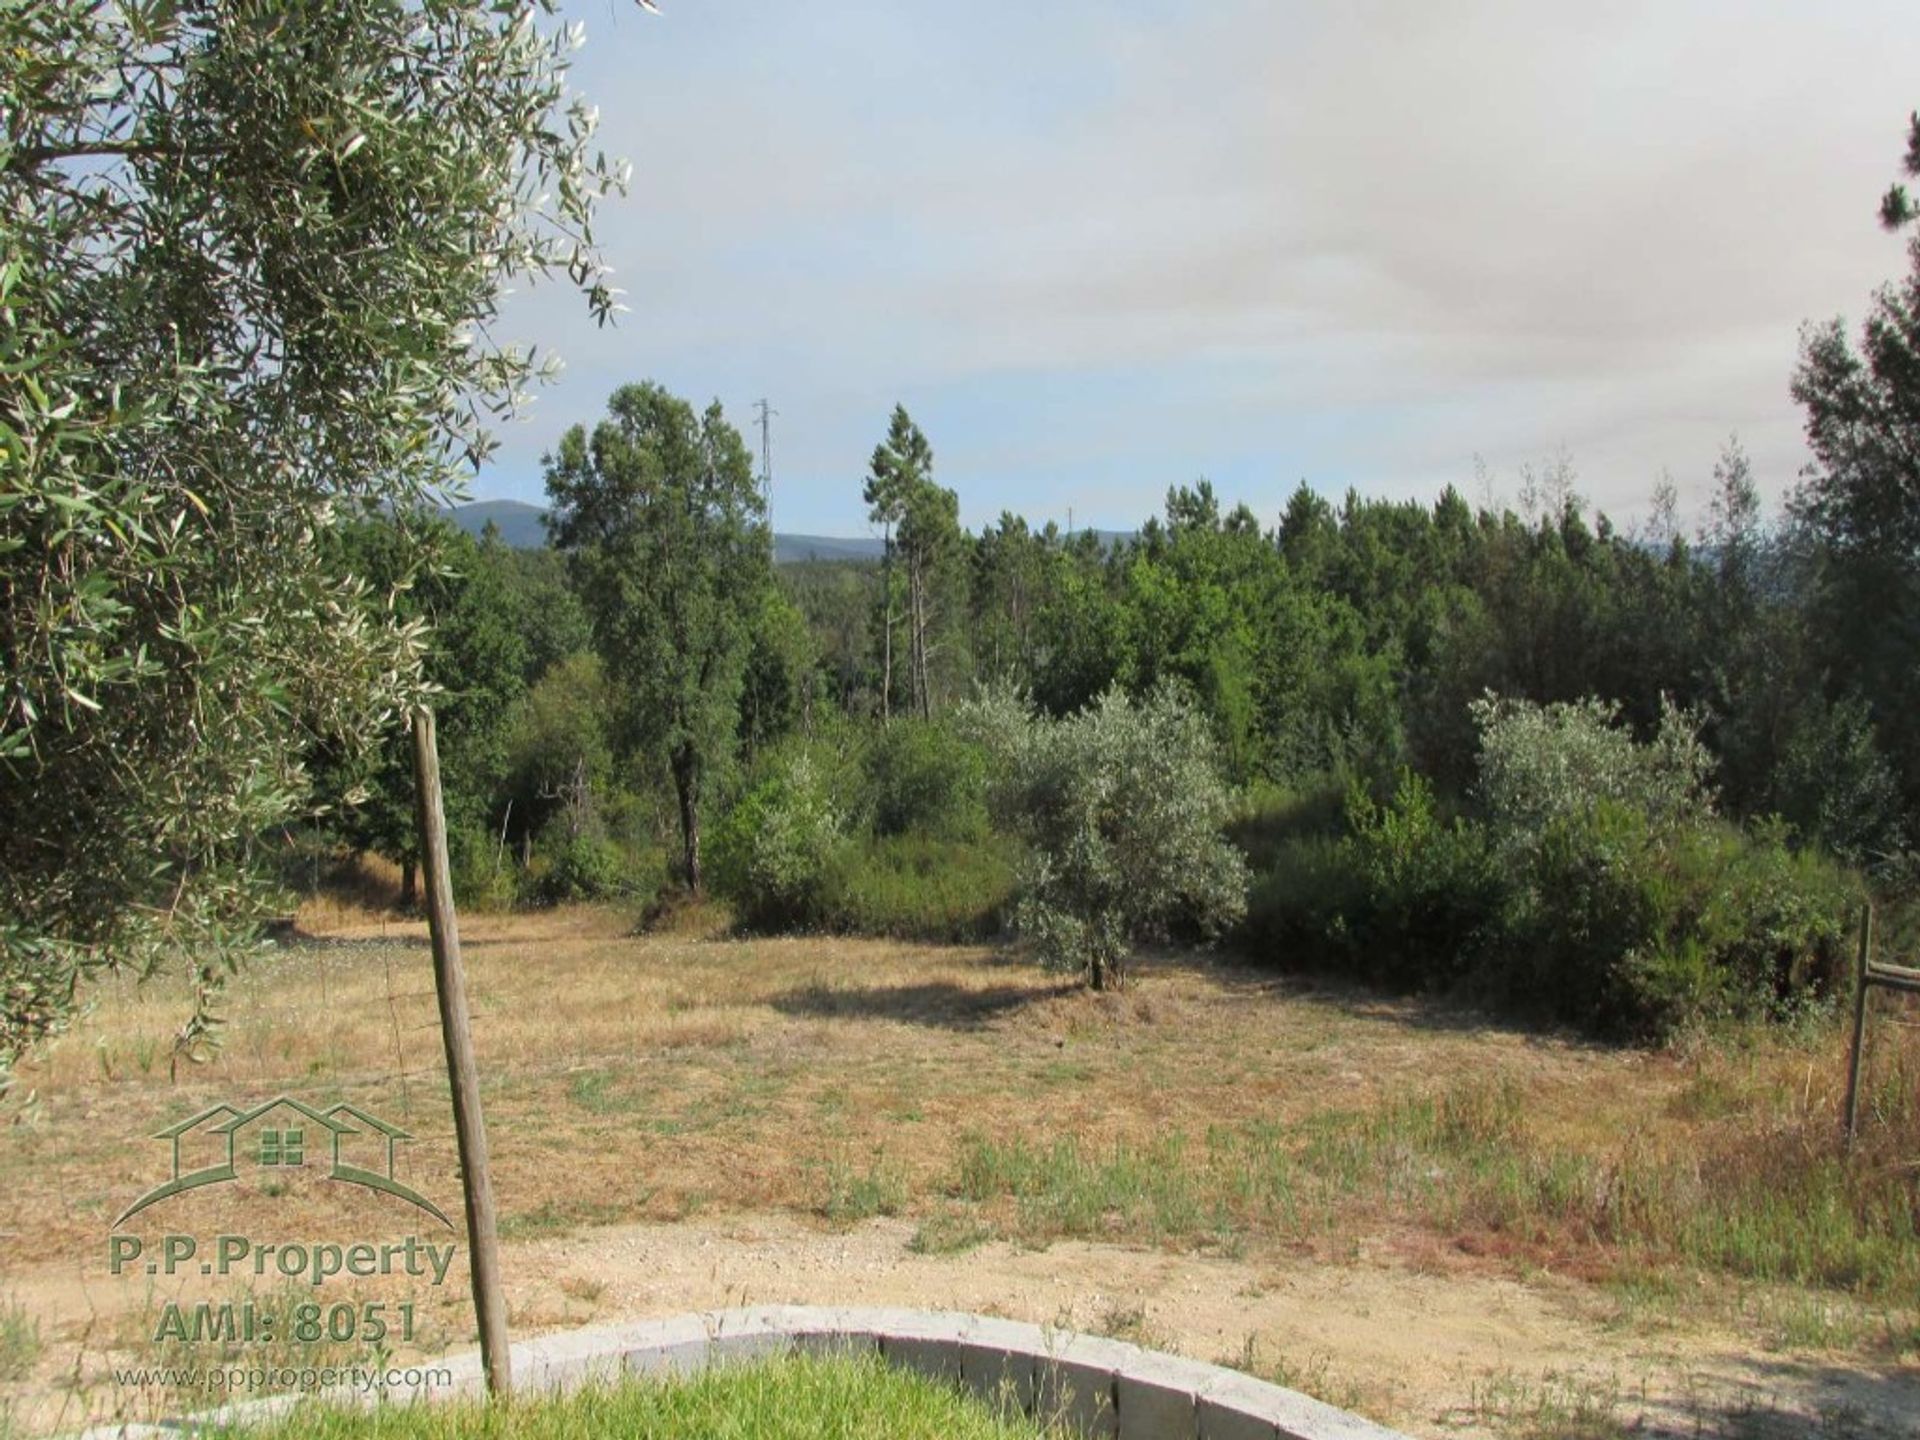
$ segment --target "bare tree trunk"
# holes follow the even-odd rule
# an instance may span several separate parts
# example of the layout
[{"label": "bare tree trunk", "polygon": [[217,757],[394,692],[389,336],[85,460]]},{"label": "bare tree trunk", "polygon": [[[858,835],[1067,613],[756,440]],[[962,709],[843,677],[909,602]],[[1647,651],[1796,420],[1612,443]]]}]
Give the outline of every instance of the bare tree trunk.
[{"label": "bare tree trunk", "polygon": [[683,859],[687,888],[690,894],[698,894],[701,889],[700,846],[698,807],[699,793],[699,772],[698,761],[689,748],[684,747],[675,755],[672,768],[679,806],[683,843]]},{"label": "bare tree trunk", "polygon": [[915,622],[919,640],[920,691],[922,720],[929,720],[931,715],[931,694],[926,579],[923,566],[916,602],[916,615]]},{"label": "bare tree trunk", "polygon": [[916,556],[910,562],[910,622],[912,634],[912,655],[914,697],[921,719],[930,719],[930,676],[927,651],[925,588],[926,584],[924,557]]},{"label": "bare tree trunk", "polygon": [[401,909],[413,909],[418,904],[417,862],[410,858],[402,861],[402,882],[399,902]]},{"label": "bare tree trunk", "polygon": [[882,715],[883,725],[890,721],[890,710],[892,675],[893,595],[891,583],[893,568],[893,549],[890,525],[884,532],[883,590],[884,600],[883,623],[883,656]]},{"label": "bare tree trunk", "polygon": [[909,697],[911,709],[918,714],[922,708],[920,690],[921,673],[920,660],[921,631],[918,620],[919,604],[919,581],[917,561],[909,551],[907,572],[908,584],[907,609],[907,621],[909,628]]}]

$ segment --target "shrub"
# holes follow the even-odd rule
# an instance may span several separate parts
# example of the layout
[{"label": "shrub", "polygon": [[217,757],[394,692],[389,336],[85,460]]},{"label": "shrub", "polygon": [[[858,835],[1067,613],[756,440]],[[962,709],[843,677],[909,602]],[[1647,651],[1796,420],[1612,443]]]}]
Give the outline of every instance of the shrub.
[{"label": "shrub", "polygon": [[1319,773],[1285,786],[1256,780],[1237,799],[1225,831],[1256,872],[1266,870],[1295,839],[1316,836],[1338,836],[1344,829],[1344,804],[1349,791],[1348,782],[1333,774]]},{"label": "shrub", "polygon": [[621,848],[606,838],[589,832],[565,837],[542,847],[547,863],[534,880],[534,896],[543,903],[553,904],[610,899],[633,892],[633,877]]},{"label": "shrub", "polygon": [[718,828],[710,848],[710,867],[716,888],[735,905],[742,922],[757,929],[816,925],[823,918],[826,881],[843,838],[841,817],[805,750],[778,758],[769,766],[771,772],[741,798]]},{"label": "shrub", "polygon": [[451,828],[448,836],[453,889],[456,901],[462,907],[477,909],[502,909],[510,907],[516,898],[517,880],[514,867],[501,857],[499,840],[476,826],[462,825]]},{"label": "shrub", "polygon": [[1804,835],[1857,863],[1900,852],[1906,844],[1898,779],[1879,745],[1869,706],[1856,697],[1829,704],[1816,696],[1803,705],[1792,719],[1780,758],[1769,781],[1769,801]]},{"label": "shrub", "polygon": [[1291,966],[1323,965],[1344,969],[1351,967],[1354,955],[1350,922],[1361,910],[1359,883],[1351,858],[1337,837],[1311,835],[1282,842],[1250,884],[1247,911],[1237,937],[1239,946],[1258,959]]},{"label": "shrub", "polygon": [[1351,876],[1354,908],[1343,936],[1360,974],[1397,984],[1431,987],[1455,983],[1473,965],[1489,924],[1507,904],[1507,886],[1482,828],[1461,819],[1446,824],[1437,814],[1431,786],[1408,769],[1389,804],[1379,806],[1356,784],[1348,799],[1349,832],[1339,846],[1339,857]]},{"label": "shrub", "polygon": [[1655,828],[1670,830],[1704,822],[1713,814],[1712,758],[1697,736],[1697,720],[1663,701],[1661,724],[1651,742],[1640,745],[1620,723],[1619,706],[1592,698],[1577,703],[1541,705],[1489,695],[1470,706],[1480,737],[1477,795],[1498,842],[1507,850],[1524,849],[1547,834],[1554,822],[1607,801],[1641,813]]},{"label": "shrub", "polygon": [[1852,918],[1861,897],[1857,878],[1829,860],[1791,848],[1783,823],[1746,832],[1712,818],[1708,767],[1687,719],[1669,709],[1654,742],[1637,746],[1603,704],[1542,707],[1490,700],[1475,709],[1485,737],[1479,796],[1485,819],[1443,821],[1427,783],[1410,773],[1384,806],[1357,789],[1348,798],[1348,833],[1338,841],[1304,838],[1283,844],[1253,892],[1244,942],[1267,958],[1308,958],[1401,986],[1453,985],[1500,1006],[1615,1037],[1659,1040],[1689,1026],[1782,1013],[1843,975]]},{"label": "shrub", "polygon": [[952,841],[921,835],[881,837],[839,849],[824,881],[819,921],[827,928],[848,933],[934,941],[974,941],[999,933],[1012,907],[1016,890],[1017,848],[1004,840]]},{"label": "shrub", "polygon": [[868,759],[875,831],[882,836],[921,833],[948,839],[977,839],[986,831],[985,783],[986,757],[982,745],[937,722],[898,720],[887,727],[872,746]]},{"label": "shrub", "polygon": [[1838,972],[1857,889],[1844,871],[1811,855],[1794,855],[1778,825],[1747,833],[1712,819],[1709,760],[1688,718],[1668,706],[1653,741],[1637,745],[1602,703],[1542,707],[1490,700],[1475,707],[1483,731],[1480,789],[1494,856],[1511,895],[1480,929],[1475,986],[1508,1002],[1605,1034],[1659,1040],[1688,1025],[1769,1013],[1795,994],[1828,983]]},{"label": "shrub", "polygon": [[601,823],[603,806],[613,788],[615,769],[612,740],[606,728],[614,697],[596,656],[578,653],[556,663],[520,698],[507,735],[505,792],[512,808],[510,817],[517,832],[536,833],[557,820],[576,832]]},{"label": "shrub", "polygon": [[[1475,993],[1511,1008],[1569,1022],[1602,1033],[1659,1031],[1665,1026],[1643,1010],[1642,999],[1661,994],[1673,1012],[1693,1012],[1709,1004],[1709,979],[1698,943],[1663,946],[1660,938],[1677,927],[1680,876],[1663,872],[1662,856],[1646,816],[1626,805],[1609,799],[1587,810],[1568,812],[1548,822],[1530,850],[1523,870],[1510,872],[1513,894],[1504,912],[1488,918],[1470,984]],[[1640,971],[1643,987],[1632,984],[1634,971]],[[1648,962],[1654,962],[1665,973],[1653,975]]]},{"label": "shrub", "polygon": [[1133,944],[1179,932],[1207,939],[1239,920],[1245,909],[1247,874],[1243,859],[1220,833],[1231,805],[1205,721],[1178,693],[1164,688],[1138,704],[1115,689],[1079,714],[1060,720],[1030,718],[1020,727],[1009,727],[1005,713],[983,712],[995,723],[1006,769],[999,779],[996,805],[1030,847],[1021,869],[1016,926],[1048,963],[1082,973],[1096,989],[1124,984],[1124,957]]},{"label": "shrub", "polygon": [[[1681,854],[1697,858],[1691,870],[1680,867],[1681,918],[1702,938],[1720,991],[1719,1011],[1734,1017],[1766,1016],[1791,1011],[1803,997],[1834,993],[1844,982],[1858,910],[1866,896],[1857,876],[1818,853],[1789,846],[1786,826],[1776,821],[1744,833],[1722,825]],[[1644,1012],[1659,995],[1648,995],[1642,982],[1635,997]]]}]

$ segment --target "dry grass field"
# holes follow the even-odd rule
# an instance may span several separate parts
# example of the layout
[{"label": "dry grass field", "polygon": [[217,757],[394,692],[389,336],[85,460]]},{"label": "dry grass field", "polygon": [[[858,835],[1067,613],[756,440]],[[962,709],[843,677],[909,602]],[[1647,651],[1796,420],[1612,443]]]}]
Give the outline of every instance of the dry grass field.
[{"label": "dry grass field", "polygon": [[[1457,1009],[1288,980],[1203,957],[1149,957],[1129,993],[1094,996],[997,950],[828,939],[733,940],[697,914],[645,937],[613,910],[471,917],[463,923],[515,1324],[523,1331],[718,1304],[788,1301],[949,1304],[1101,1330],[1248,1367],[1420,1434],[1909,1433],[1920,1408],[1920,1247],[1914,1244],[1911,1030],[1884,1024],[1874,1057],[1873,1132],[1849,1166],[1832,1142],[1843,1056],[1833,1024],[1676,1055],[1620,1051],[1495,1025]],[[115,1393],[110,1366],[157,1358],[152,1317],[168,1299],[231,1296],[237,1281],[107,1275],[106,1234],[128,1201],[167,1174],[162,1128],[218,1101],[349,1101],[408,1129],[395,1173],[457,1216],[459,1192],[423,927],[337,906],[302,915],[303,937],[236,980],[221,1054],[208,1065],[170,1067],[169,1038],[185,1012],[178,988],[111,986],[79,1028],[23,1076],[36,1098],[0,1132],[0,1398],[23,1431],[179,1403],[179,1397]],[[298,1172],[263,1188],[250,1178],[163,1201],[129,1228],[287,1239],[458,1238],[399,1205]],[[414,1301],[423,1319],[406,1355],[469,1344],[461,1270],[441,1286],[382,1280],[376,1298]]]}]

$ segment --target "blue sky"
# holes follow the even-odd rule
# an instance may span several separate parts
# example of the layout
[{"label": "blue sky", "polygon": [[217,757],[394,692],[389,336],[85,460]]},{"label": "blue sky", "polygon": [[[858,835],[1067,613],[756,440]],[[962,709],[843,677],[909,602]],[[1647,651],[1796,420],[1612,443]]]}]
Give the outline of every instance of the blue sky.
[{"label": "blue sky", "polygon": [[1855,0],[1840,5],[1432,3],[952,4],[826,0],[809,6],[666,0],[657,18],[622,0],[570,4],[588,30],[574,85],[600,107],[603,146],[633,162],[633,190],[604,209],[599,234],[631,313],[599,332],[558,285],[513,297],[504,330],[567,361],[471,488],[477,497],[541,500],[540,459],[569,424],[592,421],[618,383],[653,378],[700,404],[717,396],[744,431],[758,396],[774,403],[775,517],[782,531],[865,534],[860,477],[896,400],[919,420],[971,527],[1009,508],[1032,517],[1127,529],[1158,509],[1167,486],[1205,476],[1270,522],[1301,478],[1330,495],[1430,496],[1451,481],[1477,501],[1476,455],[1509,500],[1522,466],[1571,456],[1580,492],[1626,523],[1644,516],[1663,469],[1697,513],[1719,448],[1737,432],[1770,499],[1783,495],[1806,459],[1788,386],[1803,320],[1862,313],[1871,290],[1904,268],[1902,245],[1873,221],[1920,96],[1920,6]]}]

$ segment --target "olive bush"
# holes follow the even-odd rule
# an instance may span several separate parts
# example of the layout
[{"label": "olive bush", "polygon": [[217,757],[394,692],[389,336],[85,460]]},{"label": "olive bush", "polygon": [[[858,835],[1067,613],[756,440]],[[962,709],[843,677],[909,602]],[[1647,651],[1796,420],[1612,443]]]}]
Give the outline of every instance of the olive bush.
[{"label": "olive bush", "polygon": [[1678,829],[1702,823],[1713,816],[1712,757],[1698,737],[1698,720],[1664,701],[1659,727],[1649,742],[1641,744],[1621,722],[1619,705],[1596,699],[1544,705],[1488,694],[1469,708],[1479,733],[1478,797],[1498,836],[1512,846],[1529,847],[1558,823],[1609,802],[1641,814],[1655,829]]},{"label": "olive bush", "polygon": [[303,758],[317,745],[367,746],[392,730],[423,693],[421,633],[319,541],[344,515],[391,514],[405,524],[436,503],[492,448],[488,427],[542,371],[531,352],[495,338],[505,281],[564,274],[602,320],[616,307],[591,243],[594,204],[625,178],[591,147],[595,116],[565,85],[574,27],[553,23],[556,0],[339,0],[326,4],[55,0],[0,6],[0,812],[0,1086],[14,1054],[62,1025],[86,976],[105,966],[189,963],[200,1000],[177,1042],[190,1055],[209,1038],[214,991],[272,897],[258,881],[258,838],[312,806]]},{"label": "olive bush", "polygon": [[1244,914],[1248,877],[1244,859],[1222,834],[1232,804],[1206,720],[1176,691],[1164,688],[1138,702],[1113,689],[1083,711],[1061,719],[1029,715],[1008,695],[985,697],[958,721],[963,729],[981,737],[995,755],[993,806],[999,819],[1026,841],[1014,924],[1049,964],[1081,974],[1095,990],[1124,986],[1126,957],[1135,944],[1180,933],[1211,939]]},{"label": "olive bush", "polygon": [[772,759],[763,778],[743,795],[720,825],[713,839],[712,869],[718,891],[737,906],[743,921],[758,928],[818,924],[829,873],[845,835],[844,817],[823,774],[803,747]]}]

